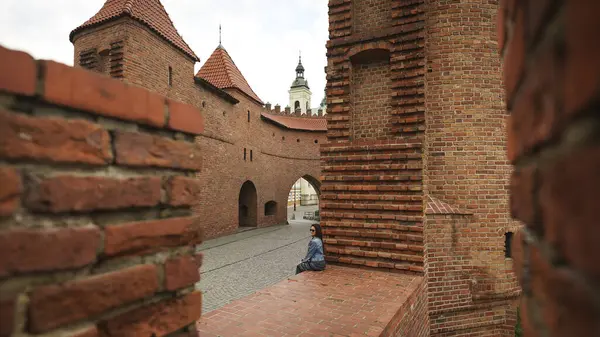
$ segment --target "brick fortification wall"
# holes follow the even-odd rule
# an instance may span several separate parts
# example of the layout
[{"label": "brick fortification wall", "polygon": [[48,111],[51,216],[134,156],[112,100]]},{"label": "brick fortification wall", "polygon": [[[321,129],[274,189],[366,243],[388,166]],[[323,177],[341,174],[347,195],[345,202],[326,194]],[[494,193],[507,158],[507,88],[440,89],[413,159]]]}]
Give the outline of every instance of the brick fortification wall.
[{"label": "brick fortification wall", "polygon": [[194,142],[194,136],[203,131],[203,118],[195,108],[101,75],[51,62],[34,60],[27,54],[0,48],[0,238],[0,337],[42,335],[52,336],[196,336],[194,324],[201,314],[201,294],[193,289],[199,279],[200,255],[195,255],[193,247],[202,240],[201,224],[189,209],[197,197],[187,192],[198,186],[195,174],[201,169],[202,153]]},{"label": "brick fortification wall", "polygon": [[499,44],[504,63],[508,112],[508,156],[515,167],[510,186],[512,216],[526,224],[514,239],[514,268],[523,289],[520,312],[525,336],[600,336],[600,270],[598,260],[600,253],[600,231],[598,225],[598,191],[600,187],[600,147],[598,142],[600,133],[600,52],[597,41],[600,30],[600,2],[596,1],[504,1],[499,11]]},{"label": "brick fortification wall", "polygon": [[501,64],[497,52],[495,18],[498,6],[498,1],[467,0],[458,2],[451,0],[427,0],[425,10],[427,18],[426,67],[426,163],[425,190],[428,195],[451,205],[450,209],[433,209],[427,215],[425,227],[426,249],[426,273],[428,281],[429,303],[432,336],[513,336],[516,319],[516,304],[520,290],[511,269],[513,260],[505,256],[505,234],[515,232],[520,226],[509,217],[507,186],[511,170],[505,154],[505,119]]},{"label": "brick fortification wall", "polygon": [[[328,103],[328,144],[322,146],[321,155],[323,175],[321,214],[328,256],[331,262],[415,273],[423,273],[423,225],[422,144],[424,125],[423,65],[424,29],[422,2],[379,1],[377,6],[372,6],[373,1],[347,1],[331,0],[329,4],[330,26],[330,39],[328,43],[327,89]],[[370,19],[391,16],[380,23],[384,26],[370,25]]]},{"label": "brick fortification wall", "polygon": [[[327,90],[328,108],[328,143],[321,147],[321,159],[323,172],[321,214],[328,261],[339,264],[398,272],[422,274],[424,269],[423,223],[424,219],[423,166],[423,153],[425,124],[424,85],[424,41],[425,33],[423,1],[329,0],[330,38],[328,42]],[[427,336],[429,331],[426,295],[426,285],[424,281],[418,291],[413,293],[391,326],[400,330],[385,332],[391,335]]]},{"label": "brick fortification wall", "polygon": [[[509,218],[507,185],[511,170],[505,155],[505,122],[503,104],[502,73],[497,51],[495,21],[498,1],[408,1],[330,0],[330,40],[328,44],[328,144],[322,147],[323,187],[322,217],[329,260],[333,262],[405,272],[425,272],[428,309],[432,336],[507,336],[513,333],[516,320],[516,301],[520,291],[511,269],[513,261],[505,256],[505,234],[515,232],[520,226]],[[424,216],[431,203],[442,204]]]},{"label": "brick fortification wall", "polygon": [[[205,120],[205,129],[197,135],[196,141],[203,154],[203,168],[197,177],[201,188],[196,190],[195,212],[202,215],[200,221],[206,239],[233,233],[238,229],[238,200],[242,186],[248,180],[256,187],[257,227],[286,223],[288,193],[295,181],[304,176],[318,186],[321,173],[319,163],[319,146],[326,141],[324,132],[312,132],[286,129],[265,121],[259,116],[270,111],[236,89],[226,89],[227,93],[240,102],[234,103],[195,81],[194,76],[194,60],[174,47],[144,25],[128,16],[96,27],[84,30],[76,34],[73,41],[75,49],[74,64],[84,66],[87,51],[110,51],[108,58],[112,65],[111,70],[104,70],[113,76],[173,99],[187,103],[199,109]],[[269,201],[277,201],[277,212],[273,215],[265,215],[264,206]],[[172,70],[172,85],[169,85],[169,66]]]}]

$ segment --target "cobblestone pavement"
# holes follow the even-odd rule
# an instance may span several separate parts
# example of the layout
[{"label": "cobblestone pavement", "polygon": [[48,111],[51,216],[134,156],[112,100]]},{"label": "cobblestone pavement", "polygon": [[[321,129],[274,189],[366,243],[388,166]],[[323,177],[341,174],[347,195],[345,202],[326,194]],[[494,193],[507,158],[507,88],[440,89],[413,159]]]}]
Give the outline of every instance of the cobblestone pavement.
[{"label": "cobblestone pavement", "polygon": [[[201,269],[201,281],[195,286],[203,292],[203,313],[209,312],[225,305],[232,301],[246,296],[256,291],[274,284],[294,274],[295,267],[306,253],[308,242],[310,226],[314,221],[296,220],[290,220],[290,225],[277,226],[240,232],[236,234],[208,241],[199,246],[198,250],[204,253],[203,265]],[[303,212],[308,210],[313,211],[316,207],[298,207],[296,214],[296,219],[301,219]]]}]

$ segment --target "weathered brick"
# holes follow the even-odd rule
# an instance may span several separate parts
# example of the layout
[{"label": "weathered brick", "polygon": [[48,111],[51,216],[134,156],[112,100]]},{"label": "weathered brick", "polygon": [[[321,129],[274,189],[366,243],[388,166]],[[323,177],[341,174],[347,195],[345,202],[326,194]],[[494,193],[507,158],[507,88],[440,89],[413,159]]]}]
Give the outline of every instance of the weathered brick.
[{"label": "weathered brick", "polygon": [[200,170],[201,166],[201,158],[197,145],[180,141],[173,140],[163,137],[146,134],[129,132],[116,132],[114,141],[116,154],[116,163],[120,165],[131,166],[147,166],[193,170]]},{"label": "weathered brick", "polygon": [[536,222],[536,206],[537,202],[535,193],[536,183],[536,177],[537,167],[532,165],[523,168],[515,169],[513,172],[510,183],[510,208],[512,217],[522,221],[531,228],[540,233],[544,231],[540,224]]},{"label": "weathered brick", "polygon": [[10,50],[0,46],[0,70],[0,91],[5,91],[17,94],[31,96],[35,94],[36,83],[37,81],[37,67],[33,58],[28,54],[23,52]]},{"label": "weathered brick", "polygon": [[15,299],[5,299],[0,301],[0,337],[11,337],[14,329],[15,311]]},{"label": "weathered brick", "polygon": [[169,116],[168,127],[175,130],[193,134],[201,134],[204,130],[204,120],[199,110],[190,105],[175,101],[169,99],[168,103],[169,111]]},{"label": "weathered brick", "polygon": [[85,227],[81,228],[36,230],[11,230],[0,232],[0,276],[19,274],[42,271],[54,271],[80,268],[95,261],[97,251],[100,245],[100,230],[96,227]]},{"label": "weathered brick", "polygon": [[200,273],[198,264],[194,257],[190,256],[181,257],[167,260],[164,267],[165,269],[165,286],[167,290],[172,291],[193,285],[200,280]]},{"label": "weathered brick", "polygon": [[18,206],[20,202],[20,196],[22,192],[22,185],[19,173],[15,169],[7,167],[0,167],[0,185],[3,187],[0,190],[0,216],[8,216],[12,214]]},{"label": "weathered brick", "polygon": [[175,176],[170,178],[167,184],[166,189],[169,204],[173,206],[191,206],[199,203],[202,194],[201,193],[202,186],[199,179],[195,178],[190,178],[179,176]]},{"label": "weathered brick", "polygon": [[166,247],[175,247],[200,243],[202,239],[202,233],[198,225],[198,221],[196,217],[185,217],[151,221],[131,223],[126,224],[109,226],[105,228],[105,252],[106,256],[110,257],[118,255],[135,255],[151,253]]},{"label": "weathered brick", "polygon": [[102,337],[133,336],[163,336],[176,331],[182,327],[192,323],[201,317],[202,297],[201,292],[195,292],[182,298],[171,300],[167,300],[159,303],[131,311],[98,323]]},{"label": "weathered brick", "polygon": [[600,2],[584,0],[565,1],[565,53],[567,57],[565,85],[565,113],[572,115],[577,113],[592,101],[597,101],[600,85],[600,62],[596,61],[600,58],[600,45],[589,41],[595,41],[600,33],[600,21],[596,18],[600,12]]},{"label": "weathered brick", "polygon": [[600,282],[600,267],[595,258],[600,252],[600,227],[596,226],[597,210],[597,192],[600,187],[600,147],[592,147],[574,151],[559,160],[553,165],[542,171],[540,199],[545,232],[545,239],[557,249],[566,259],[568,263],[590,277],[597,282]]},{"label": "weathered brick", "polygon": [[147,177],[123,179],[117,179],[102,177],[55,176],[55,177],[45,178],[31,186],[26,197],[26,206],[30,209],[36,211],[57,213],[66,212],[84,212],[98,210],[112,210],[136,207],[151,207],[159,204],[161,197],[161,179],[157,177]]},{"label": "weathered brick", "polygon": [[524,67],[526,47],[525,42],[525,15],[522,7],[518,7],[516,15],[516,22],[515,22],[512,35],[506,47],[506,54],[504,58],[504,79],[507,96],[507,101],[510,103],[515,92],[517,85],[521,79]]},{"label": "weathered brick", "polygon": [[94,326],[86,330],[76,333],[69,337],[99,337],[99,333],[98,329]]},{"label": "weathered brick", "polygon": [[109,134],[99,126],[82,120],[68,120],[56,118],[36,118],[0,110],[0,132],[3,136],[0,140],[0,157],[16,160],[32,160],[50,162],[107,165],[112,159],[111,147]]},{"label": "weathered brick", "polygon": [[133,121],[158,127],[162,127],[165,122],[165,99],[161,96],[140,88],[128,85],[105,76],[79,68],[74,68],[51,61],[44,61],[45,71],[44,98],[49,102],[110,117]]},{"label": "weathered brick", "polygon": [[58,327],[100,314],[109,310],[152,295],[159,289],[157,269],[156,265],[141,265],[122,270],[95,276],[80,280],[70,281],[65,284],[45,286],[34,289],[30,296],[30,306],[28,323],[30,331],[34,333],[42,333]]}]

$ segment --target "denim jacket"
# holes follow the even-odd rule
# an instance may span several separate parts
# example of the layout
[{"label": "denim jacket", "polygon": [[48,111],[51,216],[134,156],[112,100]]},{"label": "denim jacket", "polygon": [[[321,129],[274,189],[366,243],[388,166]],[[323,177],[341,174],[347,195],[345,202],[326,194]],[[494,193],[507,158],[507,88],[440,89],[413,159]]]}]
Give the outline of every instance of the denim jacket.
[{"label": "denim jacket", "polygon": [[310,240],[308,247],[308,251],[306,257],[301,261],[303,262],[314,261],[324,261],[323,243],[322,243],[321,239],[315,237]]}]

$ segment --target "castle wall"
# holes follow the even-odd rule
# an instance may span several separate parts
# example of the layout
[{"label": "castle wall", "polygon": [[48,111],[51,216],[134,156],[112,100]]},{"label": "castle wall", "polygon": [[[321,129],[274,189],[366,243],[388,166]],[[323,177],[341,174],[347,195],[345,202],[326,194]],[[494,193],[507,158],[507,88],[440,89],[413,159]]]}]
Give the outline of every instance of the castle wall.
[{"label": "castle wall", "polygon": [[[424,22],[421,2],[407,4],[395,1],[379,1],[380,6],[372,6],[373,1],[343,1],[331,0],[329,4],[330,12],[330,39],[328,43],[327,89],[328,107],[328,144],[323,146],[321,151],[323,175],[321,215],[329,261],[339,263],[398,271],[423,273],[423,212],[422,161],[424,121],[423,74]],[[390,17],[384,20],[378,20],[383,14]],[[371,22],[380,23],[375,26]]]},{"label": "castle wall", "polygon": [[600,157],[598,138],[600,134],[599,105],[600,51],[597,40],[600,29],[600,2],[583,1],[503,1],[498,13],[498,45],[504,62],[507,105],[506,128],[508,135],[506,153],[514,168],[510,186],[510,204],[512,216],[526,224],[515,236],[513,250],[514,268],[523,289],[520,305],[520,312],[524,336],[600,336],[600,301],[600,270],[598,260],[600,253],[600,233],[598,223],[598,200]]},{"label": "castle wall", "polygon": [[[118,25],[79,33],[74,41],[76,56],[75,64],[79,64],[77,57],[79,51],[103,45],[115,37],[116,32],[123,32],[123,61],[124,73],[123,80],[197,107],[205,121],[205,129],[195,138],[204,159],[203,169],[197,177],[202,188],[197,191],[194,211],[201,216],[200,222],[207,239],[235,232],[238,226],[238,198],[243,183],[249,179],[257,188],[257,210],[259,227],[286,223],[288,193],[293,183],[302,176],[308,175],[316,181],[320,178],[319,147],[325,140],[324,132],[307,132],[284,129],[261,119],[261,113],[266,112],[265,108],[235,89],[227,89],[227,93],[240,101],[236,104],[227,101],[194,82],[193,61],[140,23],[129,19],[121,19]],[[278,206],[276,215],[265,215],[264,204],[272,200],[276,201]],[[168,66],[173,68],[173,86],[168,85]]]},{"label": "castle wall", "polygon": [[504,152],[506,139],[501,65],[497,53],[495,18],[498,2],[427,0],[425,9],[427,24],[425,92],[426,100],[426,169],[425,188],[428,194],[463,211],[468,215],[445,214],[428,216],[425,224],[427,278],[429,283],[429,308],[432,336],[485,336],[492,335],[489,331],[498,331],[495,336],[513,336],[516,320],[516,302],[519,292],[514,275],[510,270],[513,261],[505,256],[505,233],[516,231],[520,225],[509,218],[507,185],[511,169]]},{"label": "castle wall", "polygon": [[202,228],[190,209],[195,200],[194,191],[202,187],[193,176],[202,168],[203,153],[194,142],[194,136],[203,131],[203,119],[196,108],[169,100],[157,94],[102,75],[48,61],[34,61],[28,54],[0,48],[0,183],[0,336],[27,336],[43,334],[47,336],[197,336],[195,321],[200,317],[202,296],[195,288],[203,256],[195,254],[194,245],[202,242]]}]

